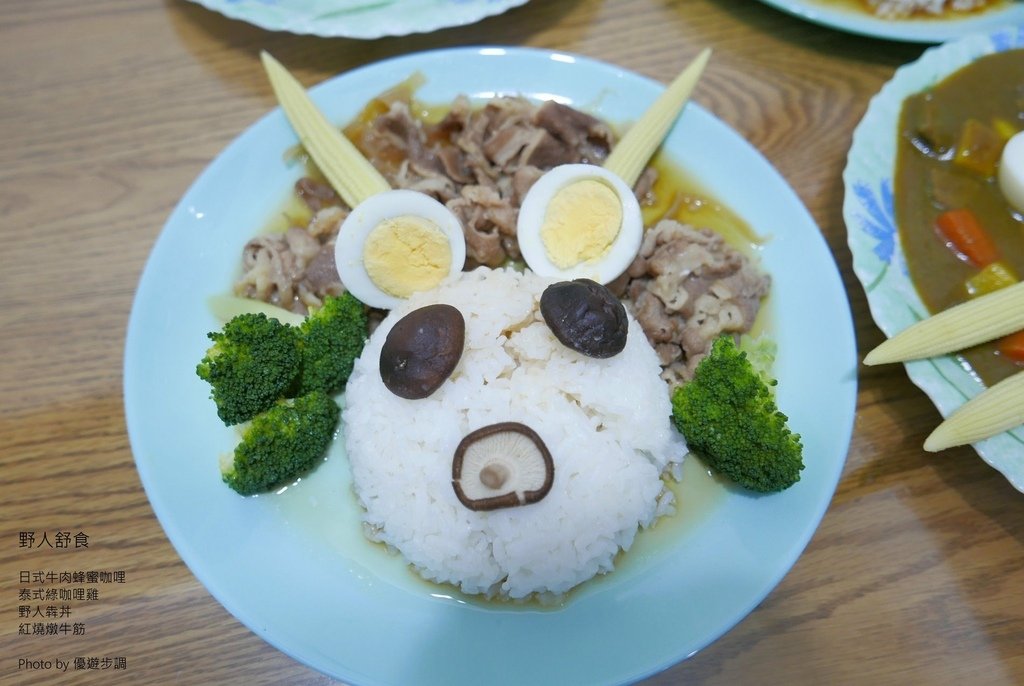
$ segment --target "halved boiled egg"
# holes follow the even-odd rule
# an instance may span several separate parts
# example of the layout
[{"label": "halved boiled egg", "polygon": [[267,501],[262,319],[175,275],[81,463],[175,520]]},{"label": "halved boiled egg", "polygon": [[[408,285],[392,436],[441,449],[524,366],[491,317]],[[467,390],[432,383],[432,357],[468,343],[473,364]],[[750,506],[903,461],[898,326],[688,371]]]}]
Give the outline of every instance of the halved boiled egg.
[{"label": "halved boiled egg", "polygon": [[457,274],[463,269],[466,251],[465,240],[460,221],[448,208],[430,196],[412,190],[391,190],[371,196],[356,206],[341,225],[335,245],[335,258],[337,270],[342,283],[356,298],[373,307],[391,309],[414,293],[434,288],[446,277]]},{"label": "halved boiled egg", "polygon": [[556,167],[541,176],[529,190],[521,205],[517,226],[519,247],[527,266],[539,275],[565,279],[588,278],[605,285],[622,274],[637,255],[643,237],[643,222],[639,204],[632,190],[615,174],[599,166],[587,164],[569,164]]},{"label": "halved boiled egg", "polygon": [[1000,189],[1008,203],[1018,212],[1024,213],[1024,132],[1019,132],[1010,138],[1003,149],[998,172],[998,181]]}]

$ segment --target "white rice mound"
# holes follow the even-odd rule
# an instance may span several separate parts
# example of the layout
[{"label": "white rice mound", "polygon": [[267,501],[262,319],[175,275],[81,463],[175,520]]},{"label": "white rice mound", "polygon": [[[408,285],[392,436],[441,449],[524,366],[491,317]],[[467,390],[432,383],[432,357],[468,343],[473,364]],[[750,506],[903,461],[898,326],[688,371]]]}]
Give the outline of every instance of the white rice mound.
[{"label": "white rice mound", "polygon": [[[479,268],[413,297],[388,315],[370,338],[348,381],[343,415],[345,443],[356,493],[363,507],[366,536],[398,550],[426,580],[456,585],[465,593],[517,599],[563,593],[595,575],[612,571],[615,554],[630,547],[639,528],[674,510],[673,497],[661,477],[678,469],[687,451],[681,435],[670,425],[670,398],[655,353],[631,316],[625,350],[609,360],[590,358],[564,347],[552,334],[539,312],[540,293],[551,282],[528,272]],[[465,435],[483,426],[506,421],[522,422],[538,433],[550,451],[555,467],[553,487],[544,499],[531,505],[481,512],[471,511],[457,499],[452,484],[452,462],[456,447]],[[466,320],[465,351],[452,375],[429,399],[407,400],[394,395],[382,384],[378,361],[385,337],[397,320],[412,310],[433,303],[447,303],[459,309]]]}]

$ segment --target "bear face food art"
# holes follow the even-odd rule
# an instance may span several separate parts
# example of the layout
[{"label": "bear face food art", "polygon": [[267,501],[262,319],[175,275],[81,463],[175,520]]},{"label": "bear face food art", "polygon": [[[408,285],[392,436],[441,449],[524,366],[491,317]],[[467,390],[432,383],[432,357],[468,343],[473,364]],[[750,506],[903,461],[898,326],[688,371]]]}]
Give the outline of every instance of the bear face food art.
[{"label": "bear face food art", "polygon": [[464,593],[515,599],[562,594],[593,576],[611,571],[617,554],[629,548],[638,530],[674,510],[673,495],[662,480],[676,474],[687,451],[684,440],[669,423],[671,409],[657,357],[636,321],[602,285],[580,281],[556,283],[527,271],[477,268],[413,296],[389,314],[371,336],[348,382],[344,414],[344,439],[367,536],[399,552],[427,580],[455,585]]}]

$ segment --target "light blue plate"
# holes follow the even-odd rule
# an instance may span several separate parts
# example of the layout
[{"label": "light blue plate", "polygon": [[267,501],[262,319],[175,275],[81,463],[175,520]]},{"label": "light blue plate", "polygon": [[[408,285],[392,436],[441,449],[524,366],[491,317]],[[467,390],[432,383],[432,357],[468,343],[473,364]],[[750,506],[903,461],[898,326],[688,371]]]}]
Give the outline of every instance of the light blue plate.
[{"label": "light blue plate", "polygon": [[[929,315],[910,279],[895,223],[893,197],[899,115],[905,98],[936,83],[981,56],[999,51],[1024,48],[1024,27],[1008,27],[989,34],[972,35],[928,50],[917,61],[901,67],[873,99],[855,131],[844,174],[845,193],[843,210],[855,273],[864,286],[874,321],[890,337]],[[905,365],[909,378],[929,396],[943,416],[947,416],[969,399],[984,390],[984,385],[953,355],[909,362]],[[1024,426],[973,445],[980,456],[1003,474],[1019,490],[1024,491]]]},{"label": "light blue plate", "polygon": [[[755,608],[797,560],[826,510],[843,467],[854,417],[857,362],[849,307],[834,261],[814,222],[791,189],[756,150],[706,111],[691,103],[666,143],[671,156],[759,232],[770,237],[761,255],[774,280],[771,317],[778,346],[779,403],[805,441],[807,465],[800,483],[780,494],[760,498],[725,490],[641,535],[614,574],[584,585],[559,609],[479,604],[417,579],[397,559],[363,540],[344,453],[337,444],[324,465],[284,494],[242,499],[219,482],[217,456],[233,449],[235,433],[219,424],[205,384],[193,372],[208,343],[205,333],[220,327],[206,306],[207,297],[229,291],[243,245],[281,207],[302,170],[283,159],[296,137],[276,108],[233,142],[190,187],[157,241],[140,282],[128,328],[125,365],[125,399],[128,428],[140,476],[158,518],[184,561],[217,599],[254,632],[297,659],[342,680],[357,684],[559,684],[613,684],[636,680],[673,665],[709,644]],[[568,54],[525,49],[465,48],[405,56],[352,71],[312,89],[313,97],[333,121],[344,123],[371,97],[420,70],[428,79],[418,94],[426,102],[446,103],[461,92],[477,98],[516,93],[558,99],[622,124],[635,119],[663,88],[660,84],[612,66]],[[698,504],[697,493],[708,493],[707,475],[692,469],[680,497]]]},{"label": "light blue plate", "polygon": [[844,6],[829,0],[761,0],[768,4],[810,21],[851,33],[898,41],[929,43],[939,43],[969,34],[988,30],[1008,24],[1024,23],[1024,4],[1018,1],[1009,2],[1003,6],[979,12],[938,18],[887,19],[876,17],[866,11]]},{"label": "light blue plate", "polygon": [[528,0],[190,0],[231,18],[244,21],[268,30],[332,37],[367,39],[429,32],[443,28],[468,25],[524,4]]}]

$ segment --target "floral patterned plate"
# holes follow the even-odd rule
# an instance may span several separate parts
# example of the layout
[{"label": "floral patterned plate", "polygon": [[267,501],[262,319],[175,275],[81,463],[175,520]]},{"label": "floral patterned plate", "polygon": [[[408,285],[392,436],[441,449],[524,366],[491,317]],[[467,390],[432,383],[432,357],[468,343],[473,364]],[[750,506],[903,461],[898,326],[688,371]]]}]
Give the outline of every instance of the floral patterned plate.
[{"label": "floral patterned plate", "polygon": [[[874,321],[888,337],[929,315],[910,280],[895,225],[893,205],[893,176],[895,165],[898,121],[903,100],[908,96],[936,83],[979,57],[991,53],[1024,47],[1024,27],[1008,27],[986,35],[972,35],[928,50],[916,62],[903,66],[872,100],[865,115],[855,131],[844,175],[845,193],[843,209],[855,273],[865,289]],[[942,415],[946,416],[983,389],[983,385],[961,364],[956,355],[912,361],[905,365],[909,376],[932,400]],[[1024,426],[973,445],[982,459],[1005,475],[1015,488],[1024,492]]]},{"label": "floral patterned plate", "polygon": [[525,4],[529,0],[191,0],[199,4],[233,19],[242,20],[268,30],[332,37],[367,39],[427,32],[448,27],[468,25],[490,16],[499,14],[511,8]]}]

